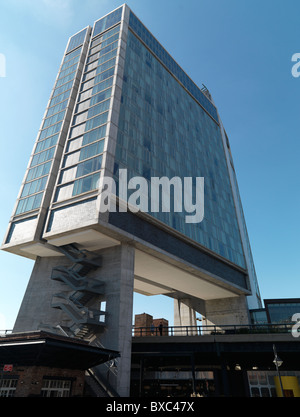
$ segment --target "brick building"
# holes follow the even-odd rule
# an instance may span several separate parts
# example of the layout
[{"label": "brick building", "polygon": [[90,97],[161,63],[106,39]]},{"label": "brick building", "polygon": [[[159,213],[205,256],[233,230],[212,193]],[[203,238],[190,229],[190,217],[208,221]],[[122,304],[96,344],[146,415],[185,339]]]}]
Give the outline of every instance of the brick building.
[{"label": "brick building", "polygon": [[[168,324],[169,326],[168,320],[163,318],[159,318],[153,319],[153,316],[146,313],[135,315],[134,330],[134,336],[137,337],[141,336],[158,335],[168,335]],[[160,329],[160,324],[162,324],[162,329]]]},{"label": "brick building", "polygon": [[85,395],[86,389],[86,371],[98,365],[102,364],[119,356],[117,352],[93,346],[83,341],[38,331],[19,334],[10,334],[0,338],[0,397],[81,397]]}]

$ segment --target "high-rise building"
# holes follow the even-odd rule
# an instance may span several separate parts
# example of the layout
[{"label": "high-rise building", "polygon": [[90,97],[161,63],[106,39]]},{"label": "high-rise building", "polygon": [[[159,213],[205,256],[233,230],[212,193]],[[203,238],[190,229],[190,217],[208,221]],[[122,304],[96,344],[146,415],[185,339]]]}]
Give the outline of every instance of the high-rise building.
[{"label": "high-rise building", "polygon": [[35,265],[14,328],[14,332],[49,328],[89,340],[120,352],[117,377],[110,381],[121,395],[128,395],[129,384],[133,291],[147,295],[163,294],[174,299],[175,324],[195,324],[195,311],[214,324],[245,324],[249,322],[249,310],[262,307],[228,138],[215,105],[206,87],[198,87],[127,6],[123,5],[77,33],[69,39],[9,224],[2,249],[35,260]]}]

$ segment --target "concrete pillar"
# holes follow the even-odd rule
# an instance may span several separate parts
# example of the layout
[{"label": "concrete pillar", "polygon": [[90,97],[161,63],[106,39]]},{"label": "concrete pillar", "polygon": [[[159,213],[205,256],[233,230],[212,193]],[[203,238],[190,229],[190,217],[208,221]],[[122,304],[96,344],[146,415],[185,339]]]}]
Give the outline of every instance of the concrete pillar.
[{"label": "concrete pillar", "polygon": [[[175,299],[174,302],[174,326],[193,326],[197,326],[196,317],[196,312],[191,307],[187,305],[188,301],[189,300],[181,299]],[[174,335],[185,335],[186,333],[186,329],[176,329],[175,327],[174,331]],[[197,332],[196,327],[194,328],[196,329],[189,329],[188,332],[190,334],[196,334]]]},{"label": "concrete pillar", "polygon": [[[100,308],[100,302],[106,301],[106,310],[105,329],[95,334],[93,344],[102,346],[106,348],[120,352],[121,356],[117,361],[116,376],[111,372],[107,372],[107,367],[101,366],[102,375],[106,378],[109,374],[109,382],[121,396],[129,396],[130,386],[131,354],[134,273],[134,257],[135,251],[134,247],[127,244],[123,244],[92,253],[102,256],[102,265],[96,270],[89,272],[88,276],[104,284],[103,295],[99,295],[93,302],[92,308]],[[19,332],[37,330],[42,328],[46,330],[45,325],[49,325],[49,330],[58,325],[69,327],[73,322],[68,315],[61,310],[51,307],[53,295],[65,291],[71,291],[65,284],[51,280],[52,268],[59,266],[69,267],[74,264],[65,257],[40,258],[37,259],[14,326],[13,332]]]},{"label": "concrete pillar", "polygon": [[107,313],[105,331],[97,336],[93,343],[96,344],[100,342],[105,348],[115,350],[120,352],[121,356],[117,361],[117,366],[114,373],[109,371],[104,366],[98,367],[103,377],[109,376],[109,382],[120,396],[126,397],[130,395],[130,387],[131,355],[132,331],[133,299],[134,267],[134,247],[123,243],[122,245],[100,251],[102,258],[102,266],[99,273],[102,276],[97,278],[104,282],[104,288]]},{"label": "concrete pillar", "polygon": [[66,325],[70,324],[70,320],[66,317],[62,311],[51,307],[51,305],[53,294],[65,291],[65,286],[59,282],[51,280],[52,268],[59,266],[70,266],[71,262],[63,256],[59,257],[37,258],[28,284],[14,325],[13,332],[23,332],[35,330],[39,330],[42,324],[49,324],[55,327],[57,324]]},{"label": "concrete pillar", "polygon": [[234,297],[218,299],[210,300],[205,302],[205,316],[208,324],[220,325],[246,325],[250,323],[249,311],[247,305],[246,296],[240,296],[238,297]]}]

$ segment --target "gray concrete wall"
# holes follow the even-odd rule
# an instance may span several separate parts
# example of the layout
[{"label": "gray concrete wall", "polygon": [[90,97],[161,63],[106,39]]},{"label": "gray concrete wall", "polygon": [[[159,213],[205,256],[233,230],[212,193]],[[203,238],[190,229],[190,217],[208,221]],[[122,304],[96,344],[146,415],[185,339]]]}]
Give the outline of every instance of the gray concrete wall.
[{"label": "gray concrete wall", "polygon": [[208,324],[212,323],[218,325],[236,325],[240,324],[245,325],[250,323],[249,311],[248,308],[246,298],[245,296],[240,296],[238,297],[233,297],[221,299],[211,300],[205,302],[205,316]]},{"label": "gray concrete wall", "polygon": [[[174,300],[174,326],[197,326],[196,317],[196,311],[189,306],[188,304],[188,300],[186,300],[187,304],[182,300],[178,299]],[[197,330],[195,328],[194,330],[194,334],[197,334]],[[186,333],[183,329],[182,334]],[[177,335],[178,331],[176,331]]]},{"label": "gray concrete wall", "polygon": [[202,300],[194,298],[182,298],[174,300],[174,326],[196,326],[200,324],[196,322],[196,312],[200,313],[203,317],[201,325],[206,326],[215,325],[219,326],[226,325],[245,325],[250,324],[249,312],[245,295],[244,296],[234,297],[210,300]]},{"label": "gray concrete wall", "polygon": [[[129,396],[130,382],[131,358],[132,325],[133,305],[134,262],[134,247],[126,244],[118,246],[100,251],[103,261],[99,279],[105,283],[105,296],[107,316],[106,319],[106,329],[104,333],[98,335],[93,344],[101,343],[106,348],[119,351],[121,355],[117,362],[117,367],[115,371],[117,374],[117,379],[112,372],[109,372],[109,382],[121,396]],[[103,366],[98,368],[104,377],[108,376],[107,369]]]},{"label": "gray concrete wall", "polygon": [[[121,356],[118,360],[116,371],[117,377],[109,373],[110,383],[121,396],[129,396],[130,384],[131,354],[133,295],[134,269],[134,247],[126,244],[122,244],[111,248],[95,252],[102,257],[102,266],[88,274],[88,278],[93,278],[104,284],[103,295],[96,296],[92,307],[100,309],[100,302],[106,301],[106,313],[105,330],[95,334],[93,344],[99,344],[109,349],[119,351]],[[51,258],[39,258],[36,262],[16,320],[13,332],[22,332],[40,329],[47,325],[54,327],[58,325],[65,326],[70,326],[73,322],[62,310],[51,307],[52,295],[65,291],[70,291],[69,287],[59,282],[51,280],[52,269],[57,266],[70,266],[74,264],[65,257],[55,257]],[[103,377],[108,376],[106,367],[101,367]]]},{"label": "gray concrete wall", "polygon": [[28,285],[26,290],[14,325],[13,332],[21,332],[34,330],[38,330],[42,324],[50,324],[55,327],[58,324],[66,325],[70,324],[70,320],[59,310],[52,308],[51,305],[53,294],[66,290],[65,286],[58,282],[51,280],[52,269],[57,266],[70,266],[71,262],[67,259],[63,257],[52,257],[50,258],[38,258],[35,263]]}]

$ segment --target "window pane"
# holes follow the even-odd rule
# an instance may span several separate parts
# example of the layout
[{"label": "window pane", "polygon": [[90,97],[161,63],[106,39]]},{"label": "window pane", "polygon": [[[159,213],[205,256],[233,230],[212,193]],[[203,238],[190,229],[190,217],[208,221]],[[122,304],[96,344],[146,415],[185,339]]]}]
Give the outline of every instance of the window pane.
[{"label": "window pane", "polygon": [[71,53],[65,56],[64,60],[63,62],[65,63],[70,60],[79,55],[80,55],[82,48],[83,47],[81,47],[77,49]]},{"label": "window pane", "polygon": [[98,114],[103,112],[109,109],[110,101],[111,100],[107,100],[105,101],[100,103],[94,106],[89,109],[87,117],[88,119],[97,115]]},{"label": "window pane", "polygon": [[82,146],[86,145],[104,137],[105,137],[107,124],[105,125],[86,133],[85,133],[83,137]]},{"label": "window pane", "polygon": [[103,124],[107,122],[108,112],[105,112],[100,115],[88,120],[85,125],[85,132]]},{"label": "window pane", "polygon": [[81,149],[80,153],[80,157],[79,160],[81,161],[85,159],[89,158],[95,155],[99,154],[103,152],[104,144],[104,140],[97,142],[85,147]]},{"label": "window pane", "polygon": [[56,145],[58,138],[59,135],[57,134],[55,135],[50,137],[42,141],[38,142],[36,147],[35,149],[35,153],[41,152],[42,151],[55,145]]},{"label": "window pane", "polygon": [[59,132],[61,128],[62,124],[62,122],[60,122],[56,124],[49,127],[49,128],[42,130],[39,137],[39,141],[40,141]]},{"label": "window pane", "polygon": [[68,52],[72,50],[82,44],[84,41],[87,29],[85,29],[75,35],[70,38],[72,39],[70,39],[67,51]]},{"label": "window pane", "polygon": [[31,166],[34,166],[47,161],[53,158],[55,147],[53,147],[51,148],[33,156],[31,164]]},{"label": "window pane", "polygon": [[114,74],[114,67],[111,68],[103,72],[95,77],[94,82],[96,84],[110,77]]},{"label": "window pane", "polygon": [[74,183],[73,196],[76,195],[98,188],[98,184],[100,176],[100,172],[95,174],[91,175],[75,181]]},{"label": "window pane", "polygon": [[79,164],[77,168],[76,178],[86,175],[99,170],[101,169],[102,158],[102,154],[101,156],[94,158],[88,160],[84,162]]},{"label": "window pane", "polygon": [[110,78],[94,86],[92,90],[92,95],[93,95],[111,86],[112,86],[113,81],[113,77]]},{"label": "window pane", "polygon": [[121,7],[104,17],[96,22],[94,27],[93,36],[94,37],[120,21],[121,19],[123,7],[121,5]]}]

